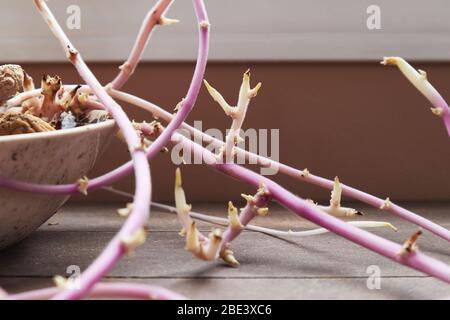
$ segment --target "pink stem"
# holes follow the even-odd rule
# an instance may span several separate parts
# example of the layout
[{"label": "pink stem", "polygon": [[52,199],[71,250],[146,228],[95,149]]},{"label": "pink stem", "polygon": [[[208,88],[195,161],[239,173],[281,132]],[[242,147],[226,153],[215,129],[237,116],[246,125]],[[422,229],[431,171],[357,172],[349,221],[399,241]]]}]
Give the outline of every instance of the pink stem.
[{"label": "pink stem", "polygon": [[[371,234],[365,231],[348,225],[341,221],[322,212],[302,199],[298,198],[273,182],[248,170],[233,164],[216,164],[217,169],[244,180],[256,186],[262,181],[266,183],[274,198],[282,204],[314,222],[351,240],[359,244],[386,256],[394,260],[417,268],[417,269],[431,274],[436,273],[435,276],[449,282],[449,277],[448,266],[438,261],[428,257],[418,252],[413,253],[406,256],[398,256],[401,246],[389,241]],[[200,146],[200,152],[202,151]]]},{"label": "pink stem", "polygon": [[[207,24],[199,27],[200,42],[195,70],[188,92],[180,107],[180,109],[161,136],[150,146],[146,153],[148,159],[152,160],[168,142],[173,132],[182,124],[193,107],[201,87],[206,66],[209,47],[209,33],[208,20],[203,2],[199,0],[194,0],[198,23],[204,22]],[[60,185],[36,184],[18,181],[12,179],[0,177],[0,186],[22,191],[27,192],[49,194],[79,194],[78,183]],[[101,176],[89,180],[88,191],[95,190],[105,186],[108,186],[121,179],[129,175],[132,171],[133,167],[131,161]]]},{"label": "pink stem", "polygon": [[[166,289],[156,286],[128,283],[99,283],[94,286],[89,294],[89,297],[94,298],[121,298],[144,299],[173,300],[184,300],[187,298],[183,296]],[[48,299],[60,292],[60,288],[55,287],[40,289],[6,296],[6,300],[39,300]]]},{"label": "pink stem", "polygon": [[172,0],[159,0],[155,6],[147,14],[142,25],[136,40],[133,48],[126,62],[122,65],[121,70],[114,80],[112,81],[111,86],[112,88],[117,89],[121,88],[124,84],[134,72],[142,56],[143,52],[146,47],[149,40],[151,36],[152,31],[159,22],[162,14],[166,11],[170,4],[171,4]]},{"label": "pink stem", "polygon": [[144,225],[148,218],[151,192],[150,171],[148,162],[143,151],[139,148],[141,143],[139,138],[127,116],[118,104],[110,97],[84,62],[80,55],[75,49],[57,22],[44,0],[35,0],[35,4],[52,31],[65,49],[69,59],[85,82],[93,91],[116,121],[117,125],[122,131],[129,148],[133,161],[136,179],[135,194],[132,213],[116,237],[111,241],[100,255],[87,269],[82,276],[83,281],[80,288],[67,290],[60,293],[53,298],[58,299],[73,299],[80,298],[87,294],[90,290],[117,262],[126,252],[121,239],[132,235]]},{"label": "pink stem", "polygon": [[[310,173],[306,174],[299,170],[265,157],[250,152],[240,148],[236,148],[237,155],[244,155],[247,160],[254,161],[263,166],[270,166],[273,168],[278,168],[280,172],[286,175],[329,190],[332,190],[334,182],[319,176]],[[78,184],[58,185],[44,185],[18,181],[16,180],[0,177],[0,186],[27,192],[55,194],[71,194],[78,193]],[[392,203],[389,207],[383,209],[401,218],[417,225],[450,242],[450,231],[443,227],[411,211]],[[129,94],[115,90],[111,90],[110,93],[113,98],[119,99],[135,105],[148,111],[169,122],[173,119],[173,115],[152,103]],[[103,176],[90,180],[88,190],[94,190],[113,183],[130,173],[129,169],[130,163],[128,163]],[[356,199],[372,206],[375,208],[379,208],[384,204],[385,200],[341,183],[343,195]],[[181,123],[181,128],[187,129],[196,136],[201,136],[205,141],[220,146],[224,145],[224,142],[212,137],[193,127],[185,123]],[[151,160],[154,155],[148,156]]]},{"label": "pink stem", "polygon": [[[169,7],[173,0],[159,0],[156,4],[147,14],[142,24],[132,50],[126,62],[123,64],[119,73],[111,83],[111,88],[120,89],[134,72],[142,56],[144,50],[148,43],[154,28],[159,22],[162,15]],[[25,101],[31,98],[41,95],[41,88],[20,93],[20,94],[8,100],[5,104],[7,108],[21,105]],[[79,88],[78,92],[85,92],[87,93],[92,92],[91,87],[84,85]],[[69,91],[77,85],[64,85],[64,88]]]},{"label": "pink stem", "polygon": [[272,198],[288,209],[300,216],[349,240],[394,261],[435,277],[450,284],[450,267],[444,263],[428,256],[418,251],[414,251],[410,253],[401,254],[403,246],[351,225],[320,210],[316,206],[293,194],[276,183],[250,170],[233,163],[218,163],[215,155],[201,146],[193,143],[182,135],[175,133],[173,139],[174,143],[182,143],[186,148],[190,148],[195,154],[203,156],[206,163],[216,170],[252,185],[257,188],[262,182],[269,191]]},{"label": "pink stem", "polygon": [[444,114],[443,117],[443,121],[447,131],[447,132],[450,137],[450,112],[447,108],[447,110]]},{"label": "pink stem", "polygon": [[[329,180],[319,176],[314,175],[310,173],[306,174],[302,171],[270,159],[237,147],[235,149],[238,155],[244,155],[246,159],[267,167],[277,168],[282,173],[289,176],[329,190],[333,190],[334,181]],[[427,230],[444,239],[450,242],[450,231],[443,227],[419,215],[397,205],[392,203],[388,208],[383,209],[403,219],[422,227]],[[112,97],[140,107],[156,115],[166,121],[171,121],[173,115],[152,103],[145,100],[123,92],[112,90],[110,93]],[[343,195],[356,199],[372,206],[378,209],[384,204],[385,200],[341,183],[341,187],[343,191]],[[224,142],[217,139],[183,122],[181,128],[186,129],[196,137],[202,137],[203,141],[216,144],[214,146],[223,146]]]},{"label": "pink stem", "polygon": [[224,232],[222,237],[221,250],[225,249],[229,244],[232,241],[239,236],[244,229],[251,221],[251,220],[257,216],[254,206],[260,208],[265,207],[268,203],[270,201],[270,197],[263,194],[259,192],[257,192],[254,198],[253,204],[248,203],[242,210],[239,215],[239,220],[243,228],[233,228],[230,223]]},{"label": "pink stem", "polygon": [[[96,282],[108,272],[120,259],[126,251],[122,244],[121,238],[131,235],[143,226],[148,217],[148,209],[150,202],[150,177],[149,172],[142,174],[136,169],[136,193],[133,206],[133,212],[119,233],[108,245],[100,255],[82,275],[83,282],[81,288],[76,290],[68,290],[59,294],[54,298],[61,299],[73,299],[80,298],[88,292]],[[194,0],[194,5],[199,25],[200,42],[197,63],[193,78],[187,94],[181,106],[181,110],[169,125],[166,132],[160,135],[148,150],[148,154],[153,156],[163,148],[173,133],[185,119],[195,103],[202,81],[207,61],[209,33],[206,10],[202,0]],[[35,0],[38,7],[47,19],[50,27],[58,38],[68,50],[68,56],[86,82],[105,106],[116,104],[96,79],[84,63],[78,53],[73,56],[73,47],[44,2],[40,0]],[[115,108],[107,108],[116,120],[130,146],[138,146],[139,141],[133,144],[127,139],[130,128],[136,140],[139,140],[130,122],[118,105],[118,109],[124,114],[125,120],[130,126],[124,130],[120,123],[123,118],[114,115]],[[130,151],[137,156],[144,156],[140,160],[145,162],[147,169],[148,164],[143,152],[136,148],[130,147]],[[127,173],[133,168],[128,166]]]}]

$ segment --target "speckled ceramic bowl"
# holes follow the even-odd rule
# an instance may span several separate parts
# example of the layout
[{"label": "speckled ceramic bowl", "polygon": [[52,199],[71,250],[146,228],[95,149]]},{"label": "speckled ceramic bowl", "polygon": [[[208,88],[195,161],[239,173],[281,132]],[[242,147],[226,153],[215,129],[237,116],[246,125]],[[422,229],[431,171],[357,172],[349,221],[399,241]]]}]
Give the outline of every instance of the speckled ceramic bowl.
[{"label": "speckled ceramic bowl", "polygon": [[[108,120],[104,122],[66,130],[6,136],[0,136],[0,175],[10,178],[39,183],[56,184],[72,183],[88,173],[115,133],[115,124],[113,120]],[[40,195],[20,192],[0,188],[0,249],[19,241],[26,237],[48,219],[68,200],[69,196]]]}]

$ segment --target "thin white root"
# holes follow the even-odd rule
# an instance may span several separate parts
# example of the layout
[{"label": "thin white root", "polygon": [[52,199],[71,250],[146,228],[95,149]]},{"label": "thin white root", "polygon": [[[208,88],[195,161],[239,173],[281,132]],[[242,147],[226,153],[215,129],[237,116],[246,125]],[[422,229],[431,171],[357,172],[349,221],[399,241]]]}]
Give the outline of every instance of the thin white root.
[{"label": "thin white root", "polygon": [[[330,232],[326,229],[320,228],[302,231],[291,231],[293,230],[285,231],[251,225],[248,225],[243,228],[250,231],[258,232],[274,236],[279,236],[300,237],[318,235]],[[194,219],[213,224],[223,226],[228,226],[229,220],[224,218],[212,216],[196,212],[190,211],[189,216]],[[348,221],[347,223],[354,226],[364,228],[370,228],[387,227],[393,229],[395,232],[399,230],[389,222],[379,221]],[[177,215],[177,209],[171,206],[159,203],[152,202],[152,206],[169,212]],[[103,189],[116,194],[131,198],[133,198],[132,194],[109,187],[104,187]]]}]

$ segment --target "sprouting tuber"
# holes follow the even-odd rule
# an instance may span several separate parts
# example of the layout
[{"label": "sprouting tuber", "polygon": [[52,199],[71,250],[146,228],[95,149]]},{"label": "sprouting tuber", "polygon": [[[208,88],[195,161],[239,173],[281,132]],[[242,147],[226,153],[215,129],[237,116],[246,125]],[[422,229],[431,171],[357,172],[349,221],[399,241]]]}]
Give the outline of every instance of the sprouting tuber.
[{"label": "sprouting tuber", "polygon": [[[230,244],[246,229],[275,234],[306,236],[330,231],[383,256],[450,283],[450,267],[442,262],[423,254],[415,244],[421,231],[410,236],[403,245],[388,240],[361,229],[360,227],[393,226],[387,222],[342,221],[339,217],[354,217],[359,211],[341,206],[341,196],[348,196],[396,215],[450,241],[450,232],[445,228],[395,204],[389,199],[381,199],[343,184],[337,178],[333,181],[313,175],[307,169],[299,170],[249,152],[238,147],[239,135],[251,99],[256,96],[261,84],[251,88],[249,71],[244,73],[237,106],[230,106],[222,95],[208,83],[204,82],[208,91],[232,120],[231,130],[225,142],[212,138],[184,123],[195,103],[203,81],[208,55],[210,25],[203,0],[193,0],[199,32],[199,47],[196,66],[188,92],[176,107],[174,115],[143,99],[120,91],[122,86],[134,72],[154,27],[174,24],[178,20],[165,17],[164,13],[172,1],[168,0],[159,0],[146,16],[130,55],[121,67],[117,77],[106,86],[102,86],[84,62],[79,51],[74,47],[43,0],[35,0],[35,4],[52,31],[62,44],[68,59],[74,66],[86,84],[65,86],[57,76],[43,76],[40,90],[36,89],[32,80],[20,67],[11,65],[0,68],[0,99],[4,118],[17,118],[17,123],[27,123],[22,131],[36,132],[35,122],[15,116],[12,112],[38,118],[51,128],[69,128],[80,118],[97,120],[106,115],[114,118],[121,131],[121,138],[127,144],[132,160],[108,173],[96,178],[80,177],[76,183],[64,185],[41,185],[0,177],[0,186],[35,193],[64,194],[82,193],[86,195],[92,190],[109,187],[112,183],[134,172],[136,179],[136,186],[133,201],[117,212],[126,219],[122,228],[102,252],[83,274],[83,282],[80,289],[74,290],[64,278],[56,277],[58,288],[51,288],[14,295],[3,294],[7,299],[36,298],[72,299],[90,296],[122,294],[131,297],[148,297],[181,298],[177,294],[158,288],[127,284],[106,285],[99,282],[126,253],[130,254],[144,242],[147,236],[144,226],[147,221],[151,199],[151,178],[148,161],[152,159],[170,143],[179,143],[186,146],[195,154],[202,156],[209,167],[252,185],[255,190],[255,195],[244,195],[246,204],[240,213],[232,202],[228,206],[228,217],[220,221],[225,229],[214,228],[209,235],[200,234],[194,219],[203,217],[192,212],[181,184],[181,172],[177,170],[175,182],[175,200],[180,223],[183,228],[181,234],[186,237],[186,249],[197,258],[209,261],[220,258],[234,266],[240,265]],[[237,153],[254,160],[261,166],[276,165],[282,174],[332,190],[330,204],[325,206],[303,199],[269,179],[234,163],[233,159]],[[311,221],[323,228],[301,232],[274,230],[253,226],[249,223],[255,216],[268,214],[270,201],[276,201],[294,213]],[[384,64],[396,65],[405,75],[433,104],[432,112],[442,118],[450,135],[450,112],[447,104],[427,80],[426,73],[414,70],[401,57],[384,58]],[[115,99],[121,100],[145,109],[168,123],[167,127],[155,122],[131,122]],[[177,128],[185,128],[206,138],[222,148],[221,155],[214,154],[199,144],[177,133]],[[10,129],[11,134],[22,133],[15,129]]]}]

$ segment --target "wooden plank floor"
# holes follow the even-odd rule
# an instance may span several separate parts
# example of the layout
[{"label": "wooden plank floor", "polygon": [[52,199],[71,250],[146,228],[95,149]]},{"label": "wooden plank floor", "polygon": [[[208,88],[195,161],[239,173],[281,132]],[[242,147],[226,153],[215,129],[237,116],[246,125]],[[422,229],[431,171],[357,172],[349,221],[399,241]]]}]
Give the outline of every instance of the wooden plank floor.
[{"label": "wooden plank floor", "polygon": [[[282,239],[246,231],[233,244],[233,249],[242,266],[232,269],[219,261],[207,262],[196,260],[184,250],[184,239],[178,235],[179,227],[175,215],[154,210],[149,224],[150,232],[147,241],[133,256],[125,258],[110,274],[105,281],[133,281],[164,286],[195,299],[401,299],[438,299],[450,296],[450,286],[381,257],[332,234],[292,239]],[[56,274],[65,275],[66,267],[77,264],[83,271],[112,237],[123,221],[115,212],[115,206],[105,206],[67,205],[30,237],[13,247],[0,252],[0,286],[10,293],[52,285],[51,278]],[[401,243],[418,228],[388,214],[361,207],[366,214],[361,220],[388,220],[400,229],[397,233],[389,229],[370,229],[375,233]],[[268,217],[258,218],[255,224],[283,229],[293,229],[310,228],[312,224],[296,217],[279,208],[273,209]],[[441,260],[450,263],[450,245],[445,241],[425,231],[419,243],[420,249]],[[410,204],[405,206],[432,219],[450,229],[450,204]],[[367,283],[368,275],[367,268],[372,265],[378,266],[381,273],[380,289],[368,290]],[[225,207],[214,205],[194,205],[196,211],[225,216]],[[200,223],[200,229],[210,231],[211,225]]]}]

